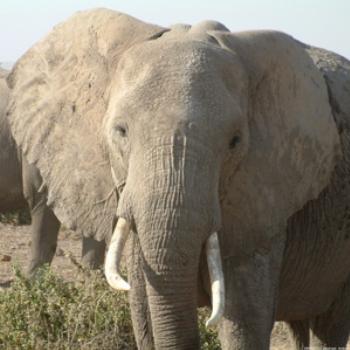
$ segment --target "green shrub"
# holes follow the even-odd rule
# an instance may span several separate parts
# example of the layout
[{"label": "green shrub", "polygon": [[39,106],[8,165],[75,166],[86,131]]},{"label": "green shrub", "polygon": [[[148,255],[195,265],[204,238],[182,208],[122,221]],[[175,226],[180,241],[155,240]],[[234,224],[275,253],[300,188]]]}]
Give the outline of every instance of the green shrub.
[{"label": "green shrub", "polygon": [[56,276],[46,267],[39,272],[37,278],[31,281],[27,280],[17,269],[15,281],[9,290],[0,294],[0,348],[4,349],[76,349],[131,349],[135,348],[130,319],[130,315],[125,293],[115,292],[109,289],[100,274],[94,274],[80,282],[69,283]]},{"label": "green shrub", "polygon": [[31,218],[30,213],[28,208],[27,207],[21,210],[7,212],[3,213],[0,213],[0,222],[4,224],[21,225],[30,225],[31,221]]},{"label": "green shrub", "polygon": [[[133,337],[129,307],[127,300],[127,293],[113,291],[107,285],[101,273],[86,273],[79,281],[71,282],[66,282],[52,273],[49,268],[45,267],[39,271],[36,278],[32,280],[26,279],[18,269],[14,270],[16,276],[11,288],[0,293],[0,349],[17,349],[34,350],[48,349],[52,350],[75,349],[103,350],[114,349],[137,349]],[[206,350],[216,350],[220,348],[214,331],[206,331],[204,321],[208,316],[206,311],[202,310],[199,317],[201,336],[202,348]]]}]

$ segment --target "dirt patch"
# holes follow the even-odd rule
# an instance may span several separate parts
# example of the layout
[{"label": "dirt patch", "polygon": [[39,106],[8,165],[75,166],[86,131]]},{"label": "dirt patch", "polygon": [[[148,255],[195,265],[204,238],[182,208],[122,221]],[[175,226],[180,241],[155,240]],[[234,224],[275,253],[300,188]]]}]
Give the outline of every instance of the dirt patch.
[{"label": "dirt patch", "polygon": [[[0,286],[6,286],[13,277],[13,265],[19,265],[24,271],[29,260],[30,247],[31,241],[30,226],[22,226],[6,225],[0,222]],[[80,262],[81,256],[81,240],[72,232],[64,230],[60,232],[56,254],[54,258],[52,267],[55,272],[69,281],[76,275],[77,269],[66,254],[70,254]]]}]

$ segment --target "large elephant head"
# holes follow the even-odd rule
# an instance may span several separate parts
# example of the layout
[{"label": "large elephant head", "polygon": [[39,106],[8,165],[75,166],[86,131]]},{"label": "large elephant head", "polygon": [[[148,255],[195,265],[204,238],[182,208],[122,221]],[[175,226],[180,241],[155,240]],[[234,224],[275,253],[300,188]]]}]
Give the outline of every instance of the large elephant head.
[{"label": "large elephant head", "polygon": [[224,287],[218,236],[224,257],[264,246],[285,227],[287,219],[310,199],[315,198],[328,182],[337,152],[338,138],[327,100],[327,92],[321,77],[299,43],[285,34],[273,32],[229,33],[224,26],[214,22],[204,22],[195,26],[176,26],[172,29],[161,28],[109,10],[94,10],[78,14],[59,26],[46,38],[35,46],[18,62],[8,81],[14,92],[9,111],[14,135],[29,160],[36,163],[49,189],[49,200],[61,222],[88,235],[94,235],[99,239],[109,235],[115,213],[119,218],[107,255],[106,270],[107,279],[115,288],[128,289],[129,285],[121,278],[118,267],[126,238],[130,230],[136,232],[141,247],[142,267],[156,348],[193,349],[198,347],[197,313],[197,283],[201,256],[207,257],[211,286],[213,313],[209,323],[217,323],[224,307]]}]

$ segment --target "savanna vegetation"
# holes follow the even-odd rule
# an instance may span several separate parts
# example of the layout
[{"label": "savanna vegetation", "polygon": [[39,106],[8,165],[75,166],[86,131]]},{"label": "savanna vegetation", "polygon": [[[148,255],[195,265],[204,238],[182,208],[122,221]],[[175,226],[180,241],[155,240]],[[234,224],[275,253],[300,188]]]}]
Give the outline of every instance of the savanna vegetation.
[{"label": "savanna vegetation", "polygon": [[[74,282],[68,282],[57,276],[46,266],[39,271],[35,279],[29,281],[19,269],[15,267],[15,278],[10,288],[0,293],[0,349],[18,349],[35,350],[48,349],[52,350],[75,349],[103,350],[114,349],[137,349],[133,336],[130,314],[126,293],[113,291],[108,286],[101,272],[91,272],[80,268],[81,272]],[[215,330],[207,330],[203,324],[207,316],[207,310],[201,310],[199,318],[199,325],[201,332],[202,349],[215,350],[220,349]]]}]

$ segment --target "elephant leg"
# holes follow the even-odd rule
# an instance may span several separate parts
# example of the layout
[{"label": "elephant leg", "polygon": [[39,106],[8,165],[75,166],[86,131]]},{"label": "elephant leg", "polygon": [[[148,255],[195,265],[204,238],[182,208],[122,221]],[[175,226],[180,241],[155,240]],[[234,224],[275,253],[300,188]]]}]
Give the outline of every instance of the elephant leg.
[{"label": "elephant leg", "polygon": [[284,248],[284,237],[280,236],[274,240],[271,246],[271,250],[265,254],[256,253],[252,256],[247,258],[242,262],[233,257],[225,258],[223,262],[224,266],[226,291],[226,301],[224,317],[220,324],[219,333],[222,349],[239,350],[249,350],[254,349],[265,350],[269,349],[270,338],[275,318],[275,312],[279,278]]},{"label": "elephant leg", "polygon": [[312,319],[310,323],[311,331],[311,345],[312,349],[335,348],[345,348],[350,334],[350,278],[349,278],[337,297],[326,312]]},{"label": "elephant leg", "polygon": [[149,308],[147,300],[145,280],[142,268],[142,254],[138,238],[135,234],[132,234],[129,240],[128,245],[127,263],[128,269],[128,277],[131,287],[129,294],[129,298],[133,328],[135,337],[136,338],[137,348],[141,350],[149,350],[154,349],[154,346]]},{"label": "elephant leg", "polygon": [[31,227],[32,233],[31,251],[30,260],[28,268],[28,275],[32,276],[36,269],[46,263],[51,263],[55,253],[57,245],[57,240],[60,224],[56,217],[50,208],[47,207],[44,200],[39,200],[33,208],[31,208],[32,223]]},{"label": "elephant leg", "polygon": [[82,250],[82,265],[89,269],[97,269],[102,267],[104,262],[105,253],[106,247],[105,241],[98,241],[93,238],[89,237],[83,237]]},{"label": "elephant leg", "polygon": [[291,321],[287,322],[291,331],[293,336],[293,340],[295,344],[295,349],[298,350],[302,350],[310,346],[310,333],[309,320],[298,320],[296,321]]},{"label": "elephant leg", "polygon": [[57,239],[60,226],[60,223],[51,209],[47,205],[47,194],[44,188],[42,190],[42,180],[39,172],[35,166],[30,164],[22,156],[22,171],[23,191],[25,199],[27,200],[31,215],[32,220],[31,229],[32,233],[31,252],[29,264],[27,271],[28,275],[32,275],[37,268],[46,263],[51,263],[55,253],[57,244]]}]

